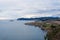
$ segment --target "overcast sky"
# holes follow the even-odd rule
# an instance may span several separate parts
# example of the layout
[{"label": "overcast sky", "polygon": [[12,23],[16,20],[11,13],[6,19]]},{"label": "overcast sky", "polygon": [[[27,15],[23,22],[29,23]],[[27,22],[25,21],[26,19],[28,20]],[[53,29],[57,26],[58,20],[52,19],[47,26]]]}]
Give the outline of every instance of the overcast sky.
[{"label": "overcast sky", "polygon": [[60,0],[0,0],[0,19],[3,18],[14,18],[27,17],[40,17],[53,16],[60,16]]}]

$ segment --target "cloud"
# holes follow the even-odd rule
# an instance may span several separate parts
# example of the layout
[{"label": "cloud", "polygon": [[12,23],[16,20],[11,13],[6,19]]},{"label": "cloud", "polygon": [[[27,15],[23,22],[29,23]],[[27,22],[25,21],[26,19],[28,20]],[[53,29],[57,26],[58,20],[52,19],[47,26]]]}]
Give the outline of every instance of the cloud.
[{"label": "cloud", "polygon": [[24,17],[30,15],[31,16],[32,15],[36,15],[32,17],[37,17],[37,16],[41,17],[46,16],[58,16],[60,13],[60,0],[0,0],[0,17],[4,17],[8,18],[6,17],[11,18],[18,18],[24,16]]}]

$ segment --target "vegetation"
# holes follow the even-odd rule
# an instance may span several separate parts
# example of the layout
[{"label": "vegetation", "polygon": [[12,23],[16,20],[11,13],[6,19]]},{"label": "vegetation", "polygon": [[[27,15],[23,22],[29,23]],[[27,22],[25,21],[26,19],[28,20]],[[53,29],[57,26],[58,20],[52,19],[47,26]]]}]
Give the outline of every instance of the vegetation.
[{"label": "vegetation", "polygon": [[44,28],[49,30],[47,30],[48,32],[46,36],[47,39],[50,40],[60,40],[60,39],[57,39],[57,34],[60,35],[60,34],[58,34],[60,31],[60,27],[59,29],[60,25],[54,24],[45,24],[42,26],[46,27]]}]

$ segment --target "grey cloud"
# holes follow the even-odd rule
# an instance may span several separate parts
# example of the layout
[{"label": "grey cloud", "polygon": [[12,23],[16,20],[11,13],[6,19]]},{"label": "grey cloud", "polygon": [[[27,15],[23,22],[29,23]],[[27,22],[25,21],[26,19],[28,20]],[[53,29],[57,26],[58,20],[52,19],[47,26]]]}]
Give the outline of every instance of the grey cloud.
[{"label": "grey cloud", "polygon": [[46,10],[39,10],[31,11],[34,13],[51,13],[56,12],[60,12],[60,9],[50,9]]}]

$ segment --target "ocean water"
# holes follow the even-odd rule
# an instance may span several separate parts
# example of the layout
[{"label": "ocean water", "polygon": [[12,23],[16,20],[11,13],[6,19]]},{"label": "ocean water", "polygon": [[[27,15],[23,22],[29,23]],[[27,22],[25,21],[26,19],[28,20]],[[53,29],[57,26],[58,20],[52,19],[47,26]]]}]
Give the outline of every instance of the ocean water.
[{"label": "ocean water", "polygon": [[18,20],[12,21],[7,20],[3,20],[1,21],[0,22],[0,40],[44,40],[45,31],[42,31],[40,28],[32,26],[25,25],[23,24],[29,21],[16,21]]}]

